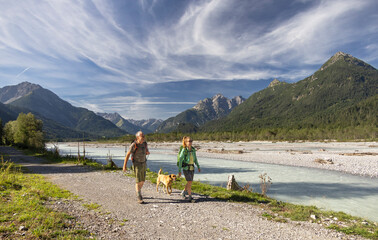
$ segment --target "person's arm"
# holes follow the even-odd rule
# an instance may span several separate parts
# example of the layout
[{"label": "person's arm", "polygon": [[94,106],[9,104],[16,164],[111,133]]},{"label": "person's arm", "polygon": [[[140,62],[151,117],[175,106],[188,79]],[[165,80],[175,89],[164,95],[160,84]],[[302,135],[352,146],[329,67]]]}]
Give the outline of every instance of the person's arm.
[{"label": "person's arm", "polygon": [[196,152],[195,150],[194,155],[194,163],[195,163],[197,167],[199,172],[201,172],[200,166],[197,159]]},{"label": "person's arm", "polygon": [[131,154],[131,151],[128,151],[126,155],[124,160],[123,171],[126,171],[127,169],[127,163],[129,158]]},{"label": "person's arm", "polygon": [[146,143],[146,155],[149,155],[150,153],[147,145],[147,141]]},{"label": "person's arm", "polygon": [[127,169],[127,163],[132,151],[134,151],[135,144],[133,144],[135,143],[131,144],[127,153],[124,160],[123,171],[126,171]]}]

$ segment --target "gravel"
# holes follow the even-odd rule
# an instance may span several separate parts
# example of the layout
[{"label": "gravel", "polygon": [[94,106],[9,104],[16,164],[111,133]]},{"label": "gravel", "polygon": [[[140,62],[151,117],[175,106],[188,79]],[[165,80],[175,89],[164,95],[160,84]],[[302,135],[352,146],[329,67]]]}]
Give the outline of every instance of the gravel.
[{"label": "gravel", "polygon": [[[0,147],[1,154],[7,154],[15,162],[22,164],[34,172],[46,176],[48,180],[69,191],[79,196],[83,200],[54,200],[49,202],[48,206],[57,210],[66,212],[75,218],[79,225],[91,232],[97,239],[364,239],[357,236],[351,236],[328,229],[318,223],[289,221],[285,223],[266,220],[262,215],[265,211],[262,207],[239,203],[233,203],[225,202],[199,195],[194,195],[197,203],[188,203],[179,196],[180,191],[174,189],[171,196],[160,192],[156,193],[156,185],[146,182],[142,191],[146,204],[138,204],[136,200],[135,187],[135,179],[128,177],[120,171],[109,172],[101,171],[94,171],[86,167],[73,165],[51,164],[43,164],[43,160],[26,156],[9,147]],[[95,203],[101,205],[100,209],[90,210],[83,206],[84,203]]]}]

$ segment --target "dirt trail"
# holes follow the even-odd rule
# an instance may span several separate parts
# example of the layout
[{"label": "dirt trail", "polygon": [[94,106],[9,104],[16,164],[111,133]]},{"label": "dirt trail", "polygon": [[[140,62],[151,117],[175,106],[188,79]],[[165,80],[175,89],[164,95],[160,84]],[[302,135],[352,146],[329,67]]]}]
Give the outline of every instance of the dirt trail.
[{"label": "dirt trail", "polygon": [[10,147],[0,147],[0,154],[8,155],[12,161],[25,166],[31,171],[46,176],[49,181],[77,195],[86,202],[100,204],[102,211],[89,211],[82,207],[82,202],[76,201],[51,203],[51,207],[65,211],[74,216],[78,217],[84,227],[101,239],[364,239],[359,237],[349,236],[327,229],[317,224],[306,222],[294,222],[282,223],[270,221],[261,216],[264,211],[258,207],[245,204],[223,202],[195,194],[196,203],[188,203],[179,197],[179,190],[173,190],[171,197],[161,192],[157,193],[155,184],[146,182],[142,191],[146,204],[140,204],[136,203],[135,184],[135,179],[126,176],[120,171],[114,172],[94,171],[82,166],[57,164],[46,164],[44,160],[24,155],[20,152]]}]

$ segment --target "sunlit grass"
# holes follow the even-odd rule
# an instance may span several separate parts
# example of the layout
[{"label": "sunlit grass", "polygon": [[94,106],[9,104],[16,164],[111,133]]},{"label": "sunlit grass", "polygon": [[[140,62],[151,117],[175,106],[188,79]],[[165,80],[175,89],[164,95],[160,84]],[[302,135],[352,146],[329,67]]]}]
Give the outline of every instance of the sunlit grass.
[{"label": "sunlit grass", "polygon": [[27,239],[85,239],[90,235],[86,230],[78,229],[71,222],[72,217],[64,213],[54,211],[46,207],[44,203],[58,199],[66,199],[74,197],[70,192],[60,189],[51,183],[46,181],[43,176],[32,174],[24,174],[19,167],[10,162],[2,162],[0,170],[0,239],[18,239],[22,238]]}]

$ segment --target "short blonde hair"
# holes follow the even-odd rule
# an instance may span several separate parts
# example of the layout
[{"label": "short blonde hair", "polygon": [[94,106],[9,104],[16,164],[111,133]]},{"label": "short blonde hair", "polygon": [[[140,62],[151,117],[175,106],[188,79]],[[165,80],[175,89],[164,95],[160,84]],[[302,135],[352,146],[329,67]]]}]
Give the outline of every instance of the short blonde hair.
[{"label": "short blonde hair", "polygon": [[141,135],[144,135],[142,131],[138,131],[135,135],[137,137]]}]

